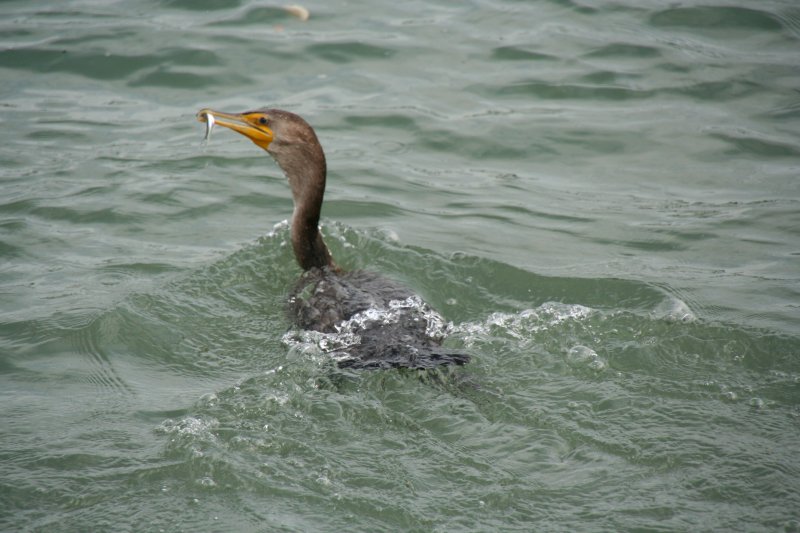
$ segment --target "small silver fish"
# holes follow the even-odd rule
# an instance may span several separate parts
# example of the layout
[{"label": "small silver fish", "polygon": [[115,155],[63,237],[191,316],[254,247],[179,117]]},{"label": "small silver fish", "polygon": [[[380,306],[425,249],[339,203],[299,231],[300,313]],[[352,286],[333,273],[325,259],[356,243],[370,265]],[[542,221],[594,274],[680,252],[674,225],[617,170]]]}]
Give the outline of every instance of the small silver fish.
[{"label": "small silver fish", "polygon": [[215,125],[215,120],[214,116],[210,113],[205,113],[206,119],[206,131],[204,139],[205,143],[209,141],[212,131]]}]

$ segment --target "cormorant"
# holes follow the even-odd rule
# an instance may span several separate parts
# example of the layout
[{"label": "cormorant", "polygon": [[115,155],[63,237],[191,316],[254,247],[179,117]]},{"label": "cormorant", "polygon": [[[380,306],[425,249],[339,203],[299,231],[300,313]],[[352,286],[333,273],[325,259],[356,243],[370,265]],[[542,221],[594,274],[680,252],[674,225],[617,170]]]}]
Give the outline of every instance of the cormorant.
[{"label": "cormorant", "polygon": [[267,108],[235,114],[204,108],[198,112],[197,119],[207,124],[207,136],[215,123],[242,134],[271,155],[286,175],[292,192],[294,208],[290,226],[291,240],[297,262],[304,271],[289,299],[289,314],[300,328],[327,333],[352,332],[356,340],[337,353],[339,366],[353,368],[387,368],[400,367],[423,369],[452,364],[462,365],[469,361],[469,355],[440,346],[444,338],[441,318],[407,288],[377,274],[363,270],[345,271],[335,263],[323,239],[318,227],[326,180],[326,158],[313,128],[303,118],[291,112]]}]

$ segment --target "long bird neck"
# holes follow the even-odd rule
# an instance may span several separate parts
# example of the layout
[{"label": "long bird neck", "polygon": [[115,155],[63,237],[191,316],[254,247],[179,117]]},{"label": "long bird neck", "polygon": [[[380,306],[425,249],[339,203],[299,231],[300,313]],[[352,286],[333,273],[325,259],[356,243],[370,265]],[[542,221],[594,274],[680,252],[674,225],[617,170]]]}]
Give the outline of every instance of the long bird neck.
[{"label": "long bird neck", "polygon": [[284,168],[290,183],[295,205],[291,223],[291,239],[294,252],[298,263],[302,269],[307,270],[313,268],[336,267],[331,255],[324,242],[318,226],[325,188],[326,170],[325,158],[320,149],[319,153],[307,154],[306,162],[314,164],[294,165]]}]

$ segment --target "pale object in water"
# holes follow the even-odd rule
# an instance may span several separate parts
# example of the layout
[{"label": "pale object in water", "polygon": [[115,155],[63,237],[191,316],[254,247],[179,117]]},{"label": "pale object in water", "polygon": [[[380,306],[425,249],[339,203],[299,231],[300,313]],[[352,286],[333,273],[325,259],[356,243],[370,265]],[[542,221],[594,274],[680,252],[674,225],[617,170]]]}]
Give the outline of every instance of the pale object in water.
[{"label": "pale object in water", "polygon": [[310,13],[308,9],[302,6],[298,5],[288,5],[284,6],[284,10],[290,14],[296,17],[302,21],[306,21],[309,19]]}]

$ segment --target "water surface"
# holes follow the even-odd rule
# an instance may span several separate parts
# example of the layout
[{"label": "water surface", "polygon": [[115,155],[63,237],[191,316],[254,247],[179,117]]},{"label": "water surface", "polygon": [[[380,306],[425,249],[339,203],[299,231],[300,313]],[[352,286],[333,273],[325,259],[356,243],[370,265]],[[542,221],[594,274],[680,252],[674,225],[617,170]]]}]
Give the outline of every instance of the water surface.
[{"label": "water surface", "polygon": [[[312,16],[304,23],[277,5],[251,1],[173,2],[4,2],[0,11],[0,401],[0,529],[14,531],[586,531],[800,531],[800,284],[800,94],[800,10],[790,1],[677,3],[620,1],[338,2],[307,4]],[[298,273],[288,241],[289,190],[277,167],[252,143],[218,128],[206,147],[194,113],[203,106],[239,112],[265,105],[293,110],[313,123],[326,150],[330,170],[322,230],[340,265],[373,269],[410,285],[449,321],[449,345],[472,353],[471,365],[442,373],[337,371],[317,339],[291,329],[282,307]]]}]

